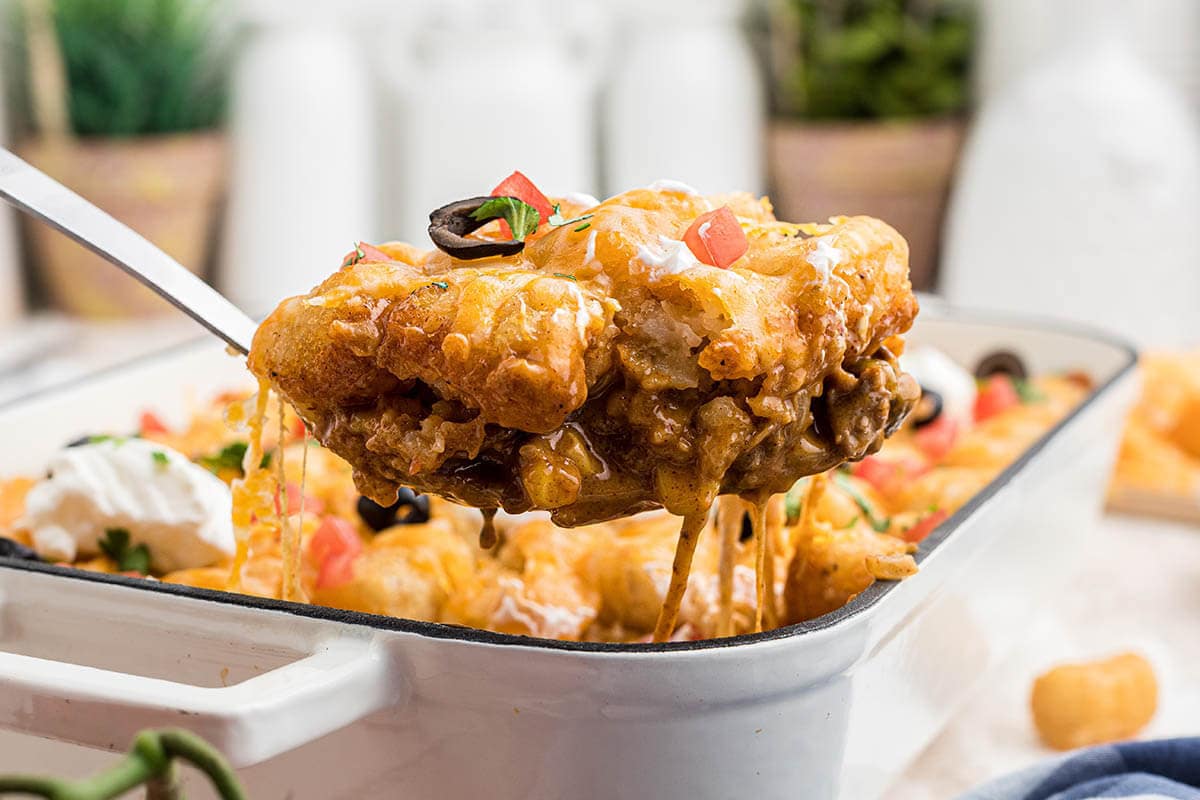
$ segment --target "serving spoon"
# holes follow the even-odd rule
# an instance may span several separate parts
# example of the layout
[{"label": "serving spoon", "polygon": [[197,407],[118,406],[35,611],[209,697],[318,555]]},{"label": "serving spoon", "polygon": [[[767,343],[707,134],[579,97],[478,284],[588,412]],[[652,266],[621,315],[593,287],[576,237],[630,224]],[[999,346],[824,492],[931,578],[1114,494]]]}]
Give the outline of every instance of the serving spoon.
[{"label": "serving spoon", "polygon": [[0,148],[0,197],[24,212],[48,224],[128,273],[241,353],[247,355],[257,325],[251,318],[202,280],[136,232],[4,148]]}]

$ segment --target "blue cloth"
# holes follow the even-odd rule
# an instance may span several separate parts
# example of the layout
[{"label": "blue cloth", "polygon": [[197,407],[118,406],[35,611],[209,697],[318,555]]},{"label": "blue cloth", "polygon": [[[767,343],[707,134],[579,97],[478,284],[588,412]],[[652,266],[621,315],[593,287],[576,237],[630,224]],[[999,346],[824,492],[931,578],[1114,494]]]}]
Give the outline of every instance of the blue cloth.
[{"label": "blue cloth", "polygon": [[1200,800],[1200,736],[1153,741],[1125,743],[1092,748],[1000,778],[963,795],[959,800],[1091,800],[1101,798],[1137,798],[1141,800]]}]

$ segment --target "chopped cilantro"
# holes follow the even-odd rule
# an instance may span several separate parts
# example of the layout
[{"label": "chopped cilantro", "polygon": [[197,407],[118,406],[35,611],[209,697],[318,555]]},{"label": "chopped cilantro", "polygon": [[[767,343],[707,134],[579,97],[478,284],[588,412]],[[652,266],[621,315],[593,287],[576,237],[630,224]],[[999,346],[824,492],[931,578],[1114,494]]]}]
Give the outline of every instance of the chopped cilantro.
[{"label": "chopped cilantro", "polygon": [[563,273],[556,273],[558,272],[552,274],[555,276],[573,281],[577,281],[577,279],[574,275]]},{"label": "chopped cilantro", "polygon": [[[222,470],[234,470],[243,474],[243,464],[248,445],[245,441],[236,441],[224,447],[215,454],[198,458],[197,462],[215,474],[219,474]],[[260,468],[266,468],[271,464],[272,452],[265,452],[260,462]]]},{"label": "chopped cilantro", "polygon": [[151,456],[155,464],[160,468],[165,467],[169,464],[169,459],[166,453],[162,451],[157,450],[152,451]]},{"label": "chopped cilantro", "polygon": [[886,517],[876,517],[876,512],[873,506],[853,484],[848,480],[844,474],[839,472],[834,477],[839,486],[850,496],[859,507],[865,518],[876,532],[886,532],[890,526],[890,519]]},{"label": "chopped cilantro", "polygon": [[860,518],[860,515],[854,515],[845,525],[841,526],[841,530],[847,530],[853,528],[857,523]]},{"label": "chopped cilantro", "polygon": [[443,281],[435,281],[430,284],[430,286],[435,287],[443,291],[448,290],[448,283]]},{"label": "chopped cilantro", "polygon": [[1013,379],[1013,384],[1022,403],[1034,403],[1046,401],[1046,395],[1031,381],[1023,379]]},{"label": "chopped cilantro", "polygon": [[802,508],[803,498],[808,486],[808,478],[803,478],[796,482],[788,491],[785,496],[785,503],[786,523],[789,527],[799,522]]},{"label": "chopped cilantro", "polygon": [[526,237],[536,231],[540,220],[540,215],[535,207],[514,197],[495,197],[487,200],[470,215],[476,222],[502,218],[508,223],[515,241],[524,241]]},{"label": "chopped cilantro", "polygon": [[574,232],[581,232],[587,229],[591,226],[591,222],[584,222],[584,223],[574,228]]},{"label": "chopped cilantro", "polygon": [[144,575],[150,573],[150,555],[147,545],[143,543],[135,546],[130,545],[131,536],[128,530],[123,528],[111,528],[106,530],[105,535],[99,542],[99,547],[103,553],[115,562],[119,570],[139,572]]},{"label": "chopped cilantro", "polygon": [[[553,212],[547,222],[553,227],[560,227],[573,224],[578,223],[591,218],[594,214],[585,214],[574,218],[566,219],[561,215],[559,204],[553,205]],[[585,229],[588,225],[583,225],[575,230],[578,231]]]},{"label": "chopped cilantro", "polygon": [[[90,436],[86,439],[88,444],[98,444],[106,442],[110,442],[118,446],[124,443],[130,437],[103,434]],[[140,438],[135,436],[134,438]]]}]

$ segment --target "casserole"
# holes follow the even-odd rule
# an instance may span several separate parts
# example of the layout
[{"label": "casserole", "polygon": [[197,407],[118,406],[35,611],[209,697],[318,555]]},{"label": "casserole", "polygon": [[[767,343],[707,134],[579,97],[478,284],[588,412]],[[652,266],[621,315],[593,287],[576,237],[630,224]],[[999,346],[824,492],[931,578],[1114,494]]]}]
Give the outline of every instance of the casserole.
[{"label": "casserole", "polygon": [[[917,556],[921,572],[899,583],[877,583],[839,611],[800,625],[730,639],[643,645],[550,642],[62,569],[51,565],[5,562],[0,572],[0,725],[17,731],[105,749],[123,749],[137,728],[180,723],[207,737],[240,767],[251,793],[272,797],[502,797],[875,797],[932,738],[980,676],[1018,641],[1030,615],[1064,579],[1099,504],[1132,385],[1133,350],[1087,330],[927,307],[909,341],[936,346],[964,365],[1001,346],[1019,354],[1035,373],[1084,369],[1097,385],[1086,401],[923,542]],[[239,362],[206,345],[177,352],[0,410],[0,474],[36,471],[62,443],[78,433],[127,425],[132,402],[182,409],[187,387],[208,390],[248,380]],[[57,769],[57,751],[8,733],[0,750],[0,769]]]}]

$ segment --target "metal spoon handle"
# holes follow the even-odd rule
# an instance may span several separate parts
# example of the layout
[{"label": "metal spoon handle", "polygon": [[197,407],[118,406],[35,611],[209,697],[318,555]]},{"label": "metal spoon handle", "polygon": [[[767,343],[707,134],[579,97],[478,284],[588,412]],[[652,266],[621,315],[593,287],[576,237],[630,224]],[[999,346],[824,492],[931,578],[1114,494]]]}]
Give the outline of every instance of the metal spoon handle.
[{"label": "metal spoon handle", "polygon": [[55,228],[125,271],[243,354],[248,353],[257,323],[199,278],[134,231],[5,149],[0,148],[0,197],[23,211]]}]

